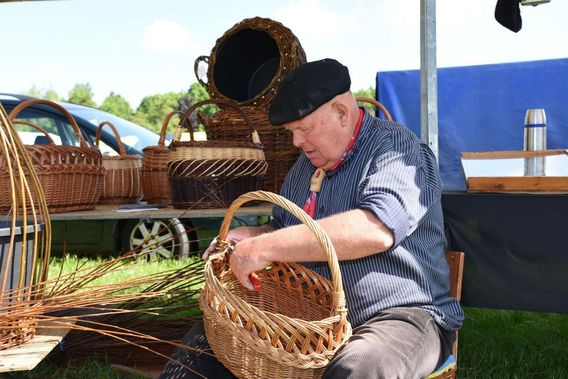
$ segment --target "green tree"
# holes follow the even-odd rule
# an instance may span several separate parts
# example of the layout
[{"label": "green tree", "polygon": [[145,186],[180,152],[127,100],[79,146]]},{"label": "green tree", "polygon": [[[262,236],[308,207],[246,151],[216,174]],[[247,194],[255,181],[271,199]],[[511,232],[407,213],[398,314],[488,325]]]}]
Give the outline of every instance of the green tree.
[{"label": "green tree", "polygon": [[59,101],[60,99],[60,98],[56,91],[52,89],[50,89],[46,91],[44,97],[45,98],[52,101]]},{"label": "green tree", "polygon": [[122,96],[113,92],[111,92],[104,100],[100,107],[100,109],[107,112],[129,120],[133,118],[134,113],[128,101]]},{"label": "green tree", "polygon": [[158,132],[160,131],[164,120],[168,113],[175,110],[180,110],[180,100],[184,98],[186,94],[182,92],[171,92],[164,94],[158,94],[144,97],[136,110],[134,117],[134,121],[146,127],[151,130]]},{"label": "green tree", "polygon": [[[372,99],[375,99],[375,90],[371,85],[369,88],[365,89],[360,89],[354,92],[354,95],[358,97],[364,97]],[[376,110],[375,105],[374,107],[371,103],[361,102],[360,105],[367,109],[371,114],[375,114]]]},{"label": "green tree", "polygon": [[41,98],[41,92],[34,84],[25,94],[29,96]]},{"label": "green tree", "polygon": [[91,87],[89,83],[83,84],[76,84],[73,88],[69,93],[68,102],[92,107],[96,107],[97,106],[93,99],[93,92]]}]

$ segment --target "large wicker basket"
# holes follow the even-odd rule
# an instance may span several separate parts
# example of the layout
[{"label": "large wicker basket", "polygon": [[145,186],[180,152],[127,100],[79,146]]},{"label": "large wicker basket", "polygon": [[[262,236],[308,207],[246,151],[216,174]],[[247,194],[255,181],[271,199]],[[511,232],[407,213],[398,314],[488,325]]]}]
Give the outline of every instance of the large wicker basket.
[{"label": "large wicker basket", "polygon": [[102,129],[104,126],[108,126],[112,131],[118,143],[119,155],[115,156],[103,156],[102,162],[105,172],[99,204],[116,204],[135,203],[142,198],[141,175],[142,156],[127,154],[118,132],[113,124],[108,121],[104,121],[99,124],[96,133],[96,145],[98,148]]},{"label": "large wicker basket", "polygon": [[172,118],[177,115],[181,119],[183,112],[179,111],[172,111],[164,119],[160,133],[158,145],[154,146],[148,146],[143,149],[142,176],[142,186],[144,199],[151,204],[169,204],[171,201],[171,196],[167,172],[167,164],[169,157],[170,150],[165,144],[165,140],[167,128]]},{"label": "large wicker basket", "polygon": [[[189,117],[193,111],[206,104],[214,104],[239,108],[231,103],[219,100],[204,100],[193,105],[185,113],[177,129],[170,147],[170,153],[167,168],[173,206],[180,209],[197,208],[225,208],[240,195],[247,192],[260,189],[267,167],[264,151],[253,125],[249,122],[250,141],[194,141],[193,130]],[[188,124],[189,141],[181,140],[183,124]]]},{"label": "large wicker basket", "polygon": [[[255,17],[242,20],[224,33],[217,41],[209,56],[201,56],[196,59],[194,69],[198,81],[205,86],[212,97],[236,102],[240,105],[267,106],[274,97],[279,82],[287,73],[299,65],[306,62],[305,53],[298,39],[287,27],[276,21],[266,18]],[[202,80],[199,69],[202,62],[208,64],[207,71],[207,84]]]},{"label": "large wicker basket", "polygon": [[[67,119],[80,146],[47,144],[43,145],[26,145],[26,150],[29,155],[44,192],[49,211],[53,213],[93,209],[99,200],[104,170],[102,166],[102,155],[96,147],[89,146],[83,137],[75,120],[63,107],[56,103],[45,99],[29,99],[16,106],[11,112],[9,116],[10,121],[14,122],[19,114],[28,107],[41,104],[55,108]],[[0,158],[0,212],[8,212],[12,206],[12,200],[9,195],[6,166],[6,162]]]},{"label": "large wicker basket", "polygon": [[[222,223],[216,251],[205,264],[205,283],[200,299],[200,305],[203,311],[206,336],[217,358],[238,378],[319,378],[337,351],[351,335],[338,261],[332,243],[321,227],[293,203],[275,194],[258,191],[243,195],[232,203]],[[270,202],[290,211],[312,231],[322,247],[330,267],[331,281],[298,264],[274,262],[270,267],[258,273],[260,280],[260,291],[250,291],[243,287],[234,276],[228,264],[231,244],[226,238],[233,217],[240,206],[247,202],[257,200]]]}]

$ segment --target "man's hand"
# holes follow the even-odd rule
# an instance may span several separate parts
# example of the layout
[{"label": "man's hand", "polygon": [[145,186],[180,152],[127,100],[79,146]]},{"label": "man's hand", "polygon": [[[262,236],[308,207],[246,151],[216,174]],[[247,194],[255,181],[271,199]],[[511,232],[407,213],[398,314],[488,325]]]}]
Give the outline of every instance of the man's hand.
[{"label": "man's hand", "polygon": [[259,290],[261,284],[256,272],[264,269],[273,262],[263,258],[263,252],[258,247],[256,239],[252,238],[253,239],[248,239],[236,244],[230,258],[230,263],[231,269],[238,280],[244,287],[250,290]]},{"label": "man's hand", "polygon": [[[261,226],[243,226],[239,227],[229,230],[227,236],[227,240],[237,243],[248,238],[254,237],[261,234],[273,231],[273,229],[270,225],[266,224]],[[202,256],[203,259],[206,260],[210,254],[214,252],[217,245],[217,237],[213,239],[209,246],[205,251]]]}]

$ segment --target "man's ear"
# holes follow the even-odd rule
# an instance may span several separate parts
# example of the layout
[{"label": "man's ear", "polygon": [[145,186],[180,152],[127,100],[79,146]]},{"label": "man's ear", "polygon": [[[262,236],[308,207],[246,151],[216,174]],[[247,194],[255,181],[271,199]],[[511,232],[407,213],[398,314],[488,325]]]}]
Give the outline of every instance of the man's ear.
[{"label": "man's ear", "polygon": [[348,119],[349,115],[347,106],[341,102],[339,101],[335,101],[337,102],[333,103],[333,108],[337,114],[341,123],[342,127],[344,127],[348,125]]}]

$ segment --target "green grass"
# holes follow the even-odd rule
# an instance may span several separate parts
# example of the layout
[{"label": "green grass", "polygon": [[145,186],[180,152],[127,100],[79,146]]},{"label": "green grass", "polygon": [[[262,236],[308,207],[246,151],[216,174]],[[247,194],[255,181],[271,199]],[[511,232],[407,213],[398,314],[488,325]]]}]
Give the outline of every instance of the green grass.
[{"label": "green grass", "polygon": [[[474,308],[465,307],[465,324],[459,335],[458,378],[568,378],[568,315],[517,311]],[[55,378],[59,379],[86,378],[112,379],[121,377],[106,363],[90,360],[79,363],[70,362],[57,366],[45,359],[37,368],[31,371],[13,374],[12,378]],[[126,265],[124,270],[105,275],[104,281],[120,281],[128,277],[145,275],[162,270],[182,267],[185,262],[172,260],[157,262],[134,261]],[[68,257],[64,263],[64,270],[73,270],[83,258]],[[54,260],[51,266],[53,270],[59,270],[60,261]],[[88,260],[87,264],[93,265],[102,260]]]},{"label": "green grass", "polygon": [[465,308],[466,317],[464,326],[459,335],[458,374],[460,378],[568,378],[568,315],[545,313],[513,311],[473,308]]}]

